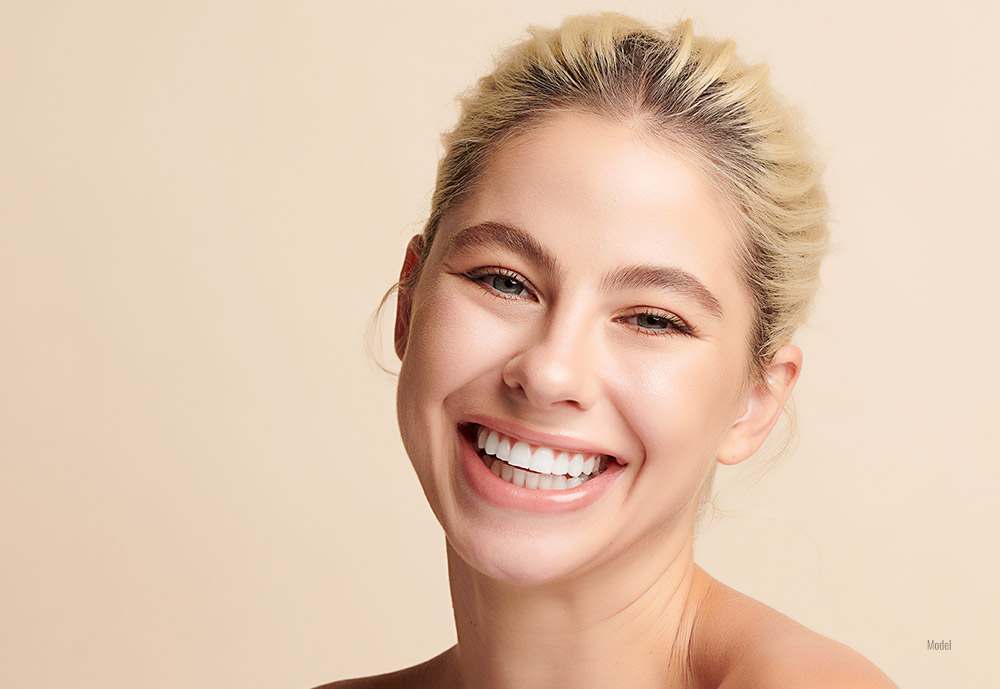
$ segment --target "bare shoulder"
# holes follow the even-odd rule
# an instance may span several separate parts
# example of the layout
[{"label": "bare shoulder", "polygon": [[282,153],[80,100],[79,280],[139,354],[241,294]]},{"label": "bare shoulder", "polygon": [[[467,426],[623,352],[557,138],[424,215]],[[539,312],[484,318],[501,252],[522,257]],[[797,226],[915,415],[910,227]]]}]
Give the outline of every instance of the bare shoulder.
[{"label": "bare shoulder", "polygon": [[698,673],[702,685],[724,689],[772,689],[783,687],[802,689],[899,689],[896,685],[868,659],[845,645],[812,631],[777,611],[711,578],[701,603],[692,633],[692,659],[704,669]]},{"label": "bare shoulder", "polygon": [[422,689],[439,688],[444,689],[449,686],[447,679],[447,664],[451,648],[438,656],[416,666],[393,672],[375,676],[343,680],[320,686],[314,689]]}]

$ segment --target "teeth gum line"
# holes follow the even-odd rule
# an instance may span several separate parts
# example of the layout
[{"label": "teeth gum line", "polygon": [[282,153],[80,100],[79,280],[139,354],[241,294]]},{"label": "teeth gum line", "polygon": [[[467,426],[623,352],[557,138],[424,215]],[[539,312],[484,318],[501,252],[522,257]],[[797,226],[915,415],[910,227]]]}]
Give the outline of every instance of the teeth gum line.
[{"label": "teeth gum line", "polygon": [[524,441],[504,435],[486,427],[479,426],[475,434],[476,446],[481,460],[496,476],[519,487],[541,490],[562,490],[574,488],[604,471],[609,458],[603,455],[567,452],[542,446],[533,446]]}]

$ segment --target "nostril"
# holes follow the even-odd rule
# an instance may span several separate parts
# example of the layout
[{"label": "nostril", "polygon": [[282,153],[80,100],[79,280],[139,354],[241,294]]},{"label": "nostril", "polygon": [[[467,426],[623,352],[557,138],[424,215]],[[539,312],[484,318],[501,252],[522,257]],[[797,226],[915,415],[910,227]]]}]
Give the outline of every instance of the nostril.
[{"label": "nostril", "polygon": [[502,379],[509,390],[525,397],[531,405],[541,408],[570,405],[586,410],[595,404],[600,387],[598,366],[599,360],[594,333],[589,331],[591,321],[582,313],[570,309],[557,314],[553,313],[531,340],[513,352],[503,366]]}]

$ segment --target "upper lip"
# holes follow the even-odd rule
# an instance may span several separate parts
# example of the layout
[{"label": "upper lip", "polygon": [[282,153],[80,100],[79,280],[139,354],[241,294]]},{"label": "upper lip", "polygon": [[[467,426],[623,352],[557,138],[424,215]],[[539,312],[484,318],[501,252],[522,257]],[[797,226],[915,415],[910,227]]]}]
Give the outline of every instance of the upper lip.
[{"label": "upper lip", "polygon": [[555,433],[531,429],[515,422],[494,417],[482,416],[474,416],[467,419],[468,423],[477,424],[524,441],[537,446],[544,446],[557,451],[561,450],[576,453],[609,456],[617,460],[619,457],[605,447],[571,434]]}]

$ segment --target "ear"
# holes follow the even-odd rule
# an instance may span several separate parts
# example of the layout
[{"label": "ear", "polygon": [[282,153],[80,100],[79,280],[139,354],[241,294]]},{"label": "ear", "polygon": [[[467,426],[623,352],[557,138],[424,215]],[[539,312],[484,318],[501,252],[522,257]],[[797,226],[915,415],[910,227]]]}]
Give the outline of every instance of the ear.
[{"label": "ear", "polygon": [[748,395],[746,412],[734,421],[721,443],[717,457],[718,462],[727,465],[734,465],[752,456],[760,447],[775,425],[796,383],[802,364],[802,352],[797,346],[784,345],[776,352],[765,372],[764,380],[753,387]]},{"label": "ear", "polygon": [[410,279],[420,270],[424,247],[424,239],[422,235],[415,235],[411,239],[407,247],[400,273],[397,295],[397,306],[394,333],[394,346],[398,357],[402,361],[408,340],[413,294],[413,285],[409,285]]}]

